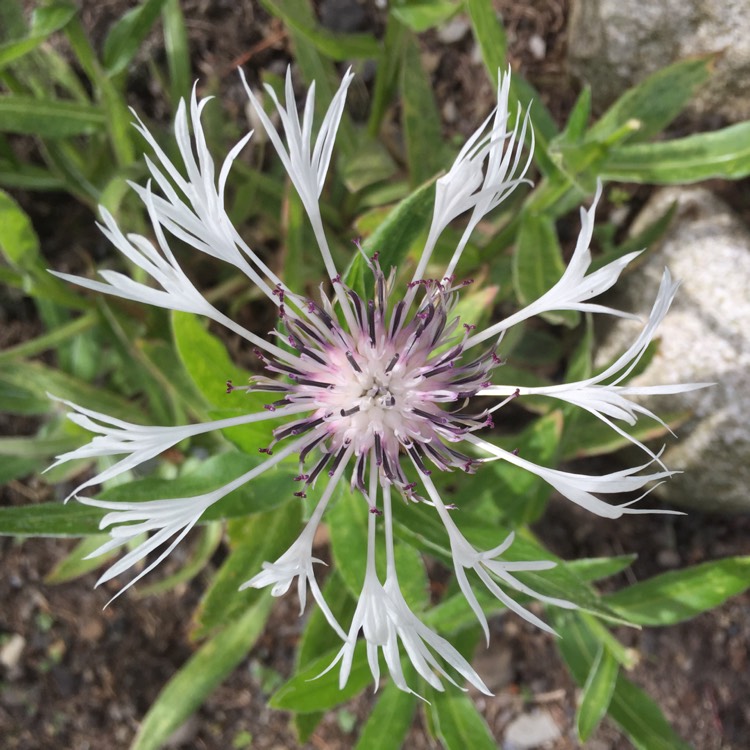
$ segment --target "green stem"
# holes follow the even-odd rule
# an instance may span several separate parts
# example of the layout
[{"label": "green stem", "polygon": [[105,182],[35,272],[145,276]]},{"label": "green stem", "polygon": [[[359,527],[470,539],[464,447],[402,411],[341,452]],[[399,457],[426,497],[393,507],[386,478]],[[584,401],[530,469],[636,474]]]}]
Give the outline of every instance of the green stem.
[{"label": "green stem", "polygon": [[97,321],[97,313],[89,312],[64,325],[38,337],[15,346],[0,353],[0,365],[22,357],[31,357],[53,348],[65,341],[93,328]]}]

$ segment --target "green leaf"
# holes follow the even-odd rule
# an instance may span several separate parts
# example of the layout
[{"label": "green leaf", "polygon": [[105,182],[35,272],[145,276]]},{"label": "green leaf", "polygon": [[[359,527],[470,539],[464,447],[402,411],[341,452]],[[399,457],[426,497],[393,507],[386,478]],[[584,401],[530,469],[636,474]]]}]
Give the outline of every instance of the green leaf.
[{"label": "green leaf", "polygon": [[46,98],[38,99],[23,95],[6,94],[0,97],[0,131],[39,136],[51,139],[61,139],[76,135],[92,134],[103,129],[106,123],[104,111],[100,107],[66,100]]},{"label": "green leaf", "polygon": [[307,713],[325,711],[345,702],[359,693],[372,679],[366,657],[365,640],[359,640],[356,645],[350,674],[347,683],[343,688],[339,689],[339,670],[335,667],[326,673],[321,674],[334,660],[339,650],[338,646],[319,657],[300,670],[271,697],[268,704],[271,708]]},{"label": "green leaf", "polygon": [[586,612],[579,611],[580,618],[586,625],[593,636],[609,653],[619,664],[627,670],[631,670],[640,662],[640,655],[636,649],[625,646],[603,623],[600,619]]},{"label": "green leaf", "polygon": [[573,382],[590,378],[593,373],[593,363],[592,363],[594,343],[594,336],[592,315],[585,316],[585,323],[583,335],[574,350],[569,356],[565,372],[565,382]]},{"label": "green leaf", "polygon": [[[520,301],[524,304],[528,304],[537,299],[554,286],[566,270],[554,223],[547,215],[524,212],[517,241],[513,265],[513,282]],[[578,323],[580,316],[576,311],[551,311],[542,316],[554,323],[574,327]]]},{"label": "green leaf", "polygon": [[362,245],[365,252],[370,258],[375,252],[379,253],[379,263],[386,273],[393,266],[398,267],[410,249],[426,229],[432,217],[434,202],[434,182],[430,180],[416,190],[392,209],[385,220]]},{"label": "green leaf", "polygon": [[39,459],[49,458],[77,447],[79,441],[70,436],[63,435],[50,437],[18,437],[0,438],[0,456],[9,456],[15,458],[26,459],[30,458]]},{"label": "green leaf", "polygon": [[472,286],[462,291],[460,298],[453,308],[451,316],[459,318],[462,324],[473,325],[480,328],[489,323],[499,290],[498,286],[480,284],[476,287]]},{"label": "green leaf", "polygon": [[[463,593],[459,592],[445,598],[427,612],[423,618],[426,625],[439,633],[452,635],[476,626],[477,620],[475,613],[471,610]],[[506,610],[504,605],[485,589],[477,586],[474,590],[481,608],[487,617],[491,617]]]},{"label": "green leaf", "polygon": [[[551,493],[549,485],[542,479],[520,468],[503,461],[497,461],[483,467],[476,485],[489,487],[493,502],[505,518],[516,525],[535,522],[543,513]],[[523,457],[541,466],[552,466],[556,464],[559,444],[562,428],[562,419],[559,410],[539,419],[511,441],[505,439],[503,447],[509,450],[518,450]]]},{"label": "green leaf", "polygon": [[109,540],[109,534],[94,534],[83,539],[63,560],[59,561],[45,577],[45,584],[58,584],[68,582],[88,573],[103,565],[106,561],[119,554],[120,550],[113,550],[106,555],[102,555],[92,559],[86,559],[88,555],[95,551],[103,544]]},{"label": "green leaf", "polygon": [[187,32],[183,15],[179,0],[166,0],[162,13],[162,19],[164,30],[164,41],[169,73],[169,82],[170,98],[175,110],[179,99],[186,96],[191,84],[191,68]]},{"label": "green leaf", "polygon": [[715,54],[679,61],[654,73],[639,84],[625,92],[590,129],[587,139],[602,141],[607,139],[631,120],[636,120],[640,125],[630,138],[631,142],[644,141],[658,134],[668,126],[676,116],[680,114],[698,89],[709,80]]},{"label": "green leaf", "polygon": [[498,69],[503,69],[506,64],[507,54],[507,41],[504,28],[498,19],[491,0],[466,0],[465,4],[471,20],[475,37],[479,45],[483,60],[488,72],[495,82]]},{"label": "green leaf", "polygon": [[[11,461],[6,460],[0,461],[0,485],[4,485],[13,480],[32,474],[38,473],[41,467],[39,459],[35,457],[28,457],[26,458],[16,458]],[[0,455],[2,455],[2,450],[0,450]]]},{"label": "green leaf", "polygon": [[359,148],[347,158],[342,161],[341,175],[347,188],[351,193],[356,193],[377,183],[386,180],[396,172],[396,165],[382,142],[362,137]]},{"label": "green leaf", "polygon": [[[199,391],[208,403],[223,410],[216,418],[251,412],[262,412],[265,404],[269,401],[268,394],[238,391],[226,394],[226,380],[232,380],[235,385],[245,385],[251,375],[233,363],[223,343],[208,331],[199,318],[191,314],[174,312],[172,316],[172,328],[176,350],[185,370]],[[248,453],[256,453],[259,447],[265,446],[271,437],[269,423],[259,422],[223,430],[223,434],[241,449]]]},{"label": "green leaf", "polygon": [[[692,750],[676,734],[664,717],[657,704],[646,694],[620,673],[611,697],[608,713],[621,727],[638,750]],[[580,686],[585,683],[601,643],[577,614],[555,610],[549,610],[554,627],[560,636],[558,647],[574,678]]]},{"label": "green leaf", "polygon": [[39,260],[39,241],[29,218],[14,199],[3,191],[0,191],[0,249],[10,264],[19,269],[29,270],[37,265]]},{"label": "green leaf", "polygon": [[170,590],[181,584],[188,582],[200,573],[209,563],[222,540],[223,534],[223,526],[221,522],[216,521],[204,524],[199,528],[199,541],[189,550],[189,557],[176,572],[149,584],[140,586],[133,591],[138,598],[142,598],[162,593]]},{"label": "green leaf", "polygon": [[65,189],[65,181],[45,168],[29,164],[21,164],[0,158],[0,186],[24,190],[61,191]]},{"label": "green leaf", "polygon": [[53,33],[64,27],[76,13],[76,7],[71,4],[60,2],[37,8],[32,12],[31,27],[26,36],[0,45],[0,68],[34,49]]},{"label": "green leaf", "polygon": [[[431,220],[434,201],[434,183],[430,181],[419,188],[393,208],[386,218],[363,244],[363,252],[371,258],[377,251],[381,268],[387,274],[392,266],[398,267],[410,249],[422,235]],[[372,288],[372,278],[365,261],[358,252],[344,275],[344,280],[349,286],[357,289],[363,293]]]},{"label": "green leaf", "polygon": [[131,750],[158,750],[175,730],[201,705],[206,698],[244,658],[262,632],[273,602],[270,593],[265,593],[260,600],[239,619],[202,646],[167,684],[142,720]]},{"label": "green leaf", "polygon": [[581,581],[595,581],[610,577],[630,567],[637,558],[636,554],[626,554],[613,557],[591,558],[581,558],[569,561],[565,564]]},{"label": "green leaf", "polygon": [[[327,518],[331,539],[332,550],[337,567],[353,598],[358,599],[363,585],[366,567],[367,543],[367,527],[370,514],[367,503],[360,494],[351,492],[346,485],[338,490],[338,500],[327,512]],[[418,611],[425,608],[428,602],[426,573],[420,556],[413,547],[406,545],[397,545],[394,553],[401,591],[407,603],[413,610]],[[385,549],[380,545],[376,550],[376,566],[381,582],[385,577],[386,568],[385,559]]]},{"label": "green leaf", "polygon": [[377,137],[385,115],[396,93],[399,77],[399,71],[406,44],[410,41],[410,36],[405,27],[390,14],[387,19],[383,41],[384,49],[377,69],[374,87],[370,104],[370,116],[368,122],[367,132],[372,137]]},{"label": "green leaf", "polygon": [[0,40],[5,41],[21,38],[27,31],[27,26],[24,15],[23,8],[23,4],[18,0],[0,0]]},{"label": "green leaf", "polygon": [[622,728],[638,750],[692,750],[692,747],[677,735],[667,721],[657,703],[646,693],[620,673],[611,701],[609,713]]},{"label": "green leaf", "polygon": [[619,669],[619,665],[612,655],[602,646],[600,646],[584,685],[583,690],[577,712],[576,721],[578,735],[582,742],[587,741],[606,713],[615,687]]},{"label": "green leaf", "polygon": [[497,750],[497,745],[484,719],[471,699],[463,693],[451,688],[441,693],[430,688],[428,692],[429,708],[436,735],[446,750]]},{"label": "green leaf", "polygon": [[729,598],[750,588],[750,556],[740,557],[730,557],[676,571],[665,573],[628,587],[605,597],[605,601],[628,620],[636,624],[663,626],[684,621],[720,605]]},{"label": "green leaf", "polygon": [[403,24],[416,33],[420,33],[428,30],[445,22],[457,12],[460,6],[452,0],[408,0],[405,2],[391,5],[390,13]]},{"label": "green leaf", "polygon": [[365,502],[362,497],[351,492],[346,487],[337,492],[337,501],[328,509],[326,517],[331,538],[331,547],[336,566],[350,593],[354,598],[359,598],[365,576],[368,512]]},{"label": "green leaf", "polygon": [[14,413],[48,415],[56,410],[63,412],[67,410],[66,406],[53,402],[46,394],[48,393],[57,398],[65,399],[103,413],[125,420],[132,420],[137,406],[103,389],[49,367],[37,361],[30,362],[11,362],[0,366],[0,409]]},{"label": "green leaf", "polygon": [[322,277],[322,265],[317,251],[313,256],[311,249],[317,247],[312,230],[301,199],[291,183],[287,181],[286,188],[286,197],[283,205],[282,216],[284,253],[283,258],[283,280],[290,289],[303,289],[310,283],[310,279],[315,277],[319,269]]},{"label": "green leaf", "polygon": [[383,689],[362,730],[354,750],[398,750],[403,744],[412,722],[415,711],[417,699],[414,695],[403,691],[391,682]]},{"label": "green leaf", "polygon": [[240,585],[261,570],[264,561],[273,562],[286,551],[299,533],[301,520],[299,503],[291,502],[276,510],[233,521],[228,524],[231,551],[214,577],[210,587],[203,597],[195,616],[198,626],[193,637],[202,637],[224,624],[237,618],[249,606],[255,603],[262,593],[254,588],[239,591]]},{"label": "green leaf", "polygon": [[410,179],[412,186],[420,185],[436,175],[445,165],[447,161],[441,127],[441,121],[433,93],[433,88],[429,79],[422,67],[419,48],[414,37],[404,42],[400,81],[401,91],[402,123],[405,137]]},{"label": "green leaf", "polygon": [[576,144],[585,136],[591,112],[591,89],[587,85],[581,92],[568,118],[565,129],[559,136],[561,142]]},{"label": "green leaf", "polygon": [[[210,333],[198,317],[190,313],[174,312],[172,316],[172,329],[177,352],[186,371],[208,404],[221,408],[232,408],[233,404],[227,399],[226,388],[226,381],[231,380],[238,385],[246,384],[250,376],[248,372],[236,366],[231,360],[224,344],[215,336]],[[243,411],[254,411],[253,405],[246,409],[244,399],[242,403]]]},{"label": "green leaf", "polygon": [[159,17],[166,0],[146,0],[141,5],[126,12],[111,28],[105,40],[103,48],[103,63],[110,76],[116,75],[126,69],[140,48],[142,43]]},{"label": "green leaf", "polygon": [[40,536],[63,537],[97,534],[99,530],[99,522],[103,515],[103,510],[72,502],[68,505],[52,502],[10,507],[0,507],[0,535],[19,536]]},{"label": "green leaf", "polygon": [[698,134],[674,140],[647,144],[625,145],[612,151],[601,167],[601,179],[626,182],[661,184],[687,184],[714,178],[739,179],[750,175],[750,122],[743,122],[714,132]]}]

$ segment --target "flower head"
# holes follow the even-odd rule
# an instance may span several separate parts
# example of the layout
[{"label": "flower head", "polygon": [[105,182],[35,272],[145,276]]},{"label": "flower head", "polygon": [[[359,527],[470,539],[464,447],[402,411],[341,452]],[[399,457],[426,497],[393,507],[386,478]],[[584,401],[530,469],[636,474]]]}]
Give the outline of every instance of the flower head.
[{"label": "flower head", "polygon": [[[476,434],[493,425],[493,414],[510,399],[533,393],[581,406],[619,431],[615,418],[632,424],[639,415],[654,416],[628,397],[650,392],[619,385],[644,352],[677,289],[667,274],[643,332],[623,356],[599,375],[576,383],[525,389],[493,384],[502,334],[513,325],[554,309],[626,314],[591,301],[615,283],[634,253],[590,273],[593,217],[601,186],[589,211],[581,211],[581,230],[571,262],[560,280],[534,303],[481,331],[458,320],[455,307],[463,285],[453,279],[464,248],[477,223],[525,180],[531,157],[522,158],[530,119],[519,110],[512,130],[508,128],[510,73],[500,76],[497,108],[468,141],[447,173],[437,181],[435,206],[427,240],[410,284],[399,286],[395,269],[381,268],[377,255],[366,258],[375,292],[367,299],[341,278],[328,246],[318,201],[324,187],[352,73],[346,73],[317,134],[313,135],[314,86],[310,88],[301,121],[296,112],[291,75],[286,76],[286,106],[268,89],[280,117],[286,145],[246,83],[249,99],[301,198],[330,278],[314,300],[292,292],[242,239],[224,210],[224,191],[231,163],[253,134],[237,143],[217,174],[200,123],[205,104],[193,92],[189,106],[180,105],[174,126],[182,167],[172,163],[140,121],[138,127],[155,153],[156,161],[147,161],[152,183],[134,187],[148,210],[155,240],[122,232],[104,208],[102,231],[124,255],[150,277],[154,285],[111,271],[100,272],[104,282],[57,274],[91,290],[208,317],[251,342],[266,370],[247,385],[228,385],[229,393],[248,391],[272,393],[263,412],[182,427],[148,427],[120,420],[70,403],[72,421],[96,434],[89,444],[59,456],[56,463],[78,458],[122,456],[78,487],[74,494],[137,467],[180,441],[213,430],[269,419],[285,419],[262,449],[266,460],[220,489],[195,497],[139,502],[112,502],[81,497],[80,501],[109,511],[100,523],[112,536],[96,553],[128,544],[132,547],[100,580],[110,580],[162,549],[134,580],[158,565],[214,502],[291,456],[299,461],[296,496],[305,497],[324,473],[329,476],[314,511],[296,542],[274,563],[267,562],[243,585],[285,593],[296,579],[302,609],[308,588],[344,644],[331,667],[340,664],[340,684],[347,682],[357,635],[363,634],[373,678],[378,681],[380,651],[396,685],[408,691],[400,661],[401,646],[418,674],[435,689],[443,689],[441,678],[454,682],[461,677],[486,693],[484,682],[451,644],[425,626],[402,598],[394,558],[392,492],[436,515],[444,525],[459,586],[488,636],[487,622],[466,574],[470,570],[501,603],[536,625],[548,629],[543,621],[513,600],[509,589],[561,607],[574,606],[564,600],[542,596],[521,582],[513,573],[552,567],[552,561],[505,561],[500,558],[513,542],[512,534],[488,551],[478,550],[463,537],[432,476],[434,472],[474,472],[484,461],[503,460],[542,478],[570,501],[610,519],[638,511],[632,504],[611,505],[598,495],[641,490],[670,475],[653,452],[648,464],[597,477],[542,467]],[[337,622],[322,595],[314,573],[313,541],[336,487],[346,479],[369,508],[367,562],[363,588],[348,631]],[[229,263],[255,283],[278,311],[278,326],[268,339],[248,331],[207,301],[185,274],[170,248],[170,236],[200,252]],[[445,226],[464,213],[469,221],[447,267],[435,279],[425,276],[437,241]],[[387,566],[382,584],[375,567],[376,519],[383,516]],[[496,405],[473,406],[475,396],[502,397]],[[657,391],[674,393],[699,386],[669,385]]]}]

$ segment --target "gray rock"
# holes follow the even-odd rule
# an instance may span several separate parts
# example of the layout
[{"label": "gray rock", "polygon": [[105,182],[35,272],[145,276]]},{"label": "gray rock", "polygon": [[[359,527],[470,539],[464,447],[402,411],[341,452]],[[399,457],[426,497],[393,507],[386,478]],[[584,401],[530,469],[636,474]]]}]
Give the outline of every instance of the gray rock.
[{"label": "gray rock", "polygon": [[700,115],[710,114],[734,122],[750,118],[750,8],[747,0],[607,0],[573,0],[568,31],[569,64],[572,72],[591,85],[595,103],[600,108],[609,104],[633,85],[668,64],[687,58],[713,52],[720,53],[712,79],[698,94],[691,106],[693,113]]},{"label": "gray rock", "polygon": [[332,31],[340,33],[352,33],[363,30],[367,24],[366,12],[358,0],[323,0],[320,5],[320,20],[323,27]]},{"label": "gray rock", "polygon": [[0,664],[8,670],[13,672],[18,667],[26,644],[25,637],[15,632],[3,645],[0,649]]},{"label": "gray rock", "polygon": [[[649,253],[641,267],[620,280],[621,296],[614,305],[646,315],[650,309],[665,265],[682,283],[672,308],[659,329],[660,344],[658,353],[643,374],[631,382],[641,385],[682,382],[716,382],[713,387],[678,395],[648,398],[644,403],[657,414],[688,408],[695,416],[678,430],[678,440],[668,439],[664,460],[669,468],[685,470],[657,488],[657,493],[671,503],[711,512],[750,511],[750,232],[725,203],[703,188],[669,188],[656,194],[635,222],[632,231],[636,233],[662,215],[676,201],[678,208],[673,224],[654,252]],[[597,357],[601,364],[628,346],[639,329],[638,322],[618,320],[606,337]]]},{"label": "gray rock", "polygon": [[530,750],[543,746],[560,738],[561,734],[559,728],[549,713],[542,710],[536,710],[529,713],[523,714],[512,721],[506,729],[503,746],[504,750]]}]

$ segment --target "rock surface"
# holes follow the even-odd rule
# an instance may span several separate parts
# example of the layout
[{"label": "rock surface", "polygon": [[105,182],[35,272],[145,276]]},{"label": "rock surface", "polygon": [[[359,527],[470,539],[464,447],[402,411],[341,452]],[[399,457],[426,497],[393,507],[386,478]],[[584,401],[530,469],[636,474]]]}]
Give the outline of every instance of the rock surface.
[{"label": "rock surface", "polygon": [[[669,189],[658,192],[634,223],[634,234],[665,213],[674,201],[678,207],[674,221],[658,247],[647,256],[641,267],[621,280],[622,296],[615,305],[644,315],[649,311],[665,266],[682,282],[675,302],[659,330],[660,348],[644,374],[631,382],[643,385],[682,382],[716,382],[713,387],[674,396],[650,397],[646,403],[657,415],[689,408],[694,417],[678,430],[678,440],[668,439],[664,460],[669,468],[685,470],[656,490],[668,502],[709,512],[750,511],[750,293],[750,231],[723,202],[703,188]],[[597,358],[603,363],[631,343],[640,325],[633,321],[617,321],[607,336]]]},{"label": "rock surface", "polygon": [[536,710],[529,713],[523,714],[512,721],[505,732],[503,750],[533,750],[556,740],[560,738],[560,731],[554,720],[547,711]]},{"label": "rock surface", "polygon": [[661,0],[657,2],[642,0],[573,0],[569,25],[569,65],[574,74],[591,85],[595,103],[599,109],[611,103],[626,90],[650,74],[678,60],[713,52],[719,53],[714,76],[698,94],[691,106],[696,115],[717,115],[722,120],[734,122],[750,118],[750,11],[747,0]]}]

